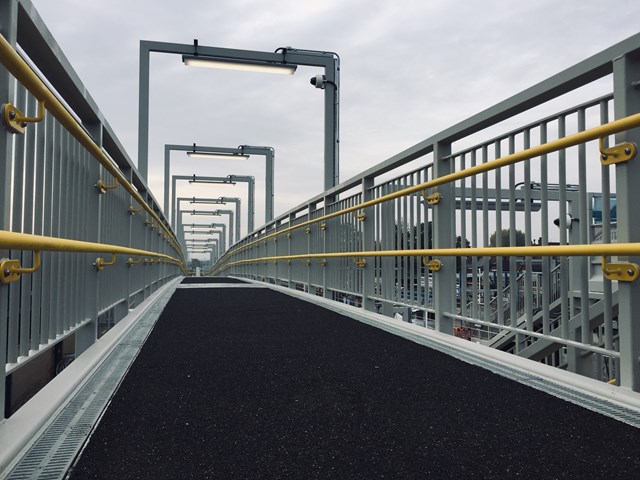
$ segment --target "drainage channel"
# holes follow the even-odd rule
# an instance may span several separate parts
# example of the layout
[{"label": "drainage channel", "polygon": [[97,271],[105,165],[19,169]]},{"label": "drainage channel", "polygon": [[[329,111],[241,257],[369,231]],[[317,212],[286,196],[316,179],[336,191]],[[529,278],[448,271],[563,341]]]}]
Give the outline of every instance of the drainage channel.
[{"label": "drainage channel", "polygon": [[27,451],[5,478],[9,480],[56,480],[64,478],[101,416],[121,381],[141,349],[146,339],[175,290],[175,285],[161,294],[117,345],[92,375]]}]

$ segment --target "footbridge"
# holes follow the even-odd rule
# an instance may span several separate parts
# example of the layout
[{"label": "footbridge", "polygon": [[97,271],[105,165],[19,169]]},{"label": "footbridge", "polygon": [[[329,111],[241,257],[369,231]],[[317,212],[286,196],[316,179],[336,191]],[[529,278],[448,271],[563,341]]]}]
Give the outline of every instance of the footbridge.
[{"label": "footbridge", "polygon": [[[4,0],[0,2],[0,158],[0,357],[6,362],[0,389],[0,477],[9,479],[66,478],[640,478],[640,400],[640,227],[633,212],[640,203],[638,148],[640,134],[640,35],[635,35],[482,112],[427,139],[334,186],[230,242],[232,214],[197,226],[222,230],[188,231],[197,225],[163,210],[140,173],[29,0]],[[585,99],[585,85],[609,80],[610,94]],[[197,250],[211,256],[196,269],[192,258]],[[195,240],[196,232],[219,237]]]}]

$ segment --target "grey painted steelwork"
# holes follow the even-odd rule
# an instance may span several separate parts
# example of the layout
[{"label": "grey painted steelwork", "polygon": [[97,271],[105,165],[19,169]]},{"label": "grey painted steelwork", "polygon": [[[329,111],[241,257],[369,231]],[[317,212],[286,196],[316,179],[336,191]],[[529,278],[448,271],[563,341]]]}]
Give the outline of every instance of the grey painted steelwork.
[{"label": "grey painted steelwork", "polygon": [[[177,208],[182,209],[180,202],[183,201],[187,201],[193,204],[206,204],[223,205],[227,203],[235,203],[235,236],[234,238],[237,242],[241,237],[240,229],[241,219],[241,199],[236,197],[200,198],[202,197],[177,197]],[[225,213],[228,211],[220,211]]]},{"label": "grey painted steelwork", "polygon": [[339,180],[339,74],[340,68],[338,55],[332,52],[295,49],[288,47],[280,48],[273,53],[213,47],[198,45],[196,40],[193,45],[141,40],[140,45],[139,95],[138,169],[146,180],[148,165],[149,122],[149,94],[150,52],[184,55],[194,55],[204,59],[213,57],[268,64],[303,65],[323,68],[326,86],[324,101],[325,105],[324,120],[325,129],[324,152],[325,161],[324,188],[329,189],[337,185]]},{"label": "grey painted steelwork", "polygon": [[[225,251],[228,244],[227,239],[227,224],[214,222],[205,224],[187,223],[183,223],[183,214],[190,214],[192,210],[180,210],[177,212],[178,216],[178,224],[177,233],[178,239],[184,243],[186,243],[185,233],[193,233],[194,229],[192,232],[186,232],[184,227],[199,228],[209,228],[211,229],[219,227],[223,230],[210,230],[209,233],[220,233],[221,235],[220,239],[221,243],[221,250]],[[210,215],[213,216],[220,216],[218,215]]]},{"label": "grey painted steelwork", "polygon": [[[0,413],[10,414],[71,361],[79,356],[107,330],[124,317],[132,306],[138,304],[159,287],[181,273],[178,266],[161,263],[129,265],[126,257],[118,254],[116,264],[98,272],[94,265],[99,254],[42,252],[42,268],[31,274],[22,274],[19,281],[0,285],[0,354],[4,372],[0,380]],[[94,186],[100,179],[112,185],[113,179],[90,153],[51,114],[47,113],[41,122],[29,124],[22,135],[11,134],[4,127],[0,132],[0,149],[3,159],[0,177],[3,188],[0,197],[0,230],[111,244],[142,249],[179,257],[167,239],[149,225],[144,214],[131,215],[129,209],[135,202],[124,188],[120,187],[101,195]],[[78,78],[29,0],[7,0],[0,3],[0,32],[13,46],[17,44],[69,107],[96,143],[137,189],[164,224],[168,223],[112,130]],[[11,102],[30,116],[36,116],[37,100],[0,65],[0,103]],[[33,266],[34,254],[30,251],[13,250],[0,252],[0,257],[20,260],[24,267]],[[48,372],[32,377],[30,389],[19,390],[26,374],[34,369]],[[32,367],[49,361],[55,374],[50,375],[48,369]]]},{"label": "grey painted steelwork", "polygon": [[[242,239],[236,247],[253,246],[222,256],[218,263],[276,256],[384,250],[559,244],[578,245],[611,241],[640,242],[640,228],[632,217],[640,169],[637,160],[594,168],[600,157],[597,140],[527,160],[517,164],[439,186],[423,194],[441,193],[440,203],[429,204],[417,193],[334,218],[263,241],[275,232],[466,168],[485,164],[507,155],[640,111],[640,92],[635,86],[640,75],[640,33],[406,150],[277,217]],[[640,307],[640,283],[604,280],[599,258],[577,257],[507,258],[467,257],[462,250],[460,257],[444,257],[442,270],[430,272],[420,258],[403,256],[366,259],[366,265],[351,258],[274,261],[240,264],[224,272],[310,293],[416,323],[443,333],[469,335],[476,341],[513,354],[606,382],[615,381],[626,390],[640,391],[640,324],[632,321]],[[540,118],[528,111],[567,93],[581,97],[581,103]],[[585,98],[579,88],[603,76],[613,77],[614,93],[597,99]],[[490,127],[499,132],[499,121],[521,122],[520,127],[477,142],[477,133]],[[640,140],[636,129],[617,136],[616,143]],[[512,119],[525,112],[532,120]],[[422,165],[416,168],[408,163],[419,159]]]},{"label": "grey painted steelwork", "polygon": [[[640,321],[640,289],[636,283],[619,282],[619,302],[620,308],[618,324],[621,357],[627,360],[621,367],[621,383],[634,390],[640,391]],[[640,241],[640,226],[635,209],[640,205],[640,170],[637,158],[629,162],[618,164],[615,170],[618,207],[617,211],[618,239],[622,242]],[[637,52],[629,52],[615,58],[613,62],[614,94],[614,110],[616,118],[621,118],[640,111],[640,92],[637,87],[640,76],[640,58]],[[640,146],[640,132],[636,129],[616,135],[616,143],[633,142]],[[640,264],[640,257],[632,257],[627,260]]]},{"label": "grey painted steelwork", "polygon": [[[165,149],[164,180],[164,209],[165,215],[169,215],[169,211],[174,208],[174,204],[169,202],[170,192],[170,151],[181,151],[199,153],[217,153],[233,155],[264,155],[266,164],[265,180],[266,184],[265,189],[265,222],[272,221],[274,214],[274,168],[275,152],[272,147],[242,145],[237,148],[211,147],[192,145],[178,145],[166,144]],[[238,232],[235,238],[240,239],[239,226],[238,225]],[[239,225],[239,208],[237,217]]]},{"label": "grey painted steelwork", "polygon": [[248,232],[254,231],[255,213],[255,178],[251,176],[230,175],[226,177],[218,177],[200,176],[194,175],[190,176],[178,175],[172,175],[172,182],[171,206],[172,216],[172,225],[177,225],[174,213],[178,207],[176,204],[176,184],[178,180],[188,181],[192,183],[232,184],[238,182],[243,182],[248,184],[248,213],[247,218],[248,228]]}]

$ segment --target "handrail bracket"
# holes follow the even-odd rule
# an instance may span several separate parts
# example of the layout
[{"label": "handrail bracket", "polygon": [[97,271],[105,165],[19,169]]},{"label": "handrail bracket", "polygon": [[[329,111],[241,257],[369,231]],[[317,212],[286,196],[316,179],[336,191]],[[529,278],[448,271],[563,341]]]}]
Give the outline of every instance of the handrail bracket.
[{"label": "handrail bracket", "polygon": [[24,134],[26,126],[30,123],[36,123],[41,121],[44,119],[45,109],[44,101],[40,100],[38,102],[38,117],[27,117],[24,113],[11,103],[2,104],[2,118],[8,131],[15,134]]},{"label": "handrail bracket", "polygon": [[599,148],[601,156],[601,164],[605,166],[629,161],[635,157],[637,153],[637,144],[630,142],[620,144],[607,148],[604,147],[604,139],[602,136],[599,141]]},{"label": "handrail bracket", "polygon": [[41,251],[34,251],[34,260],[33,267],[21,267],[21,260],[0,259],[0,282],[7,284],[20,280],[21,275],[23,274],[36,272],[41,266]]},{"label": "handrail bracket", "polygon": [[635,281],[638,277],[640,273],[640,269],[637,264],[629,262],[607,262],[607,257],[602,257],[602,270],[606,279],[613,281],[621,281],[628,282]]}]

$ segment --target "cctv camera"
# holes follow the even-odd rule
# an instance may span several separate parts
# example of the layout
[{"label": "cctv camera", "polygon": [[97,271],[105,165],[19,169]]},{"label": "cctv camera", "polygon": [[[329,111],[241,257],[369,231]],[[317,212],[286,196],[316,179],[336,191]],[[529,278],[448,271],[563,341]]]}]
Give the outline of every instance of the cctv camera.
[{"label": "cctv camera", "polygon": [[[574,221],[575,220],[571,215],[567,214],[565,219],[566,225],[567,228],[571,228],[573,220]],[[560,218],[556,218],[553,222],[555,226],[556,225],[558,228],[560,225]]]},{"label": "cctv camera", "polygon": [[325,75],[319,74],[310,79],[310,83],[316,87],[317,88],[324,89],[326,85],[326,79]]}]

